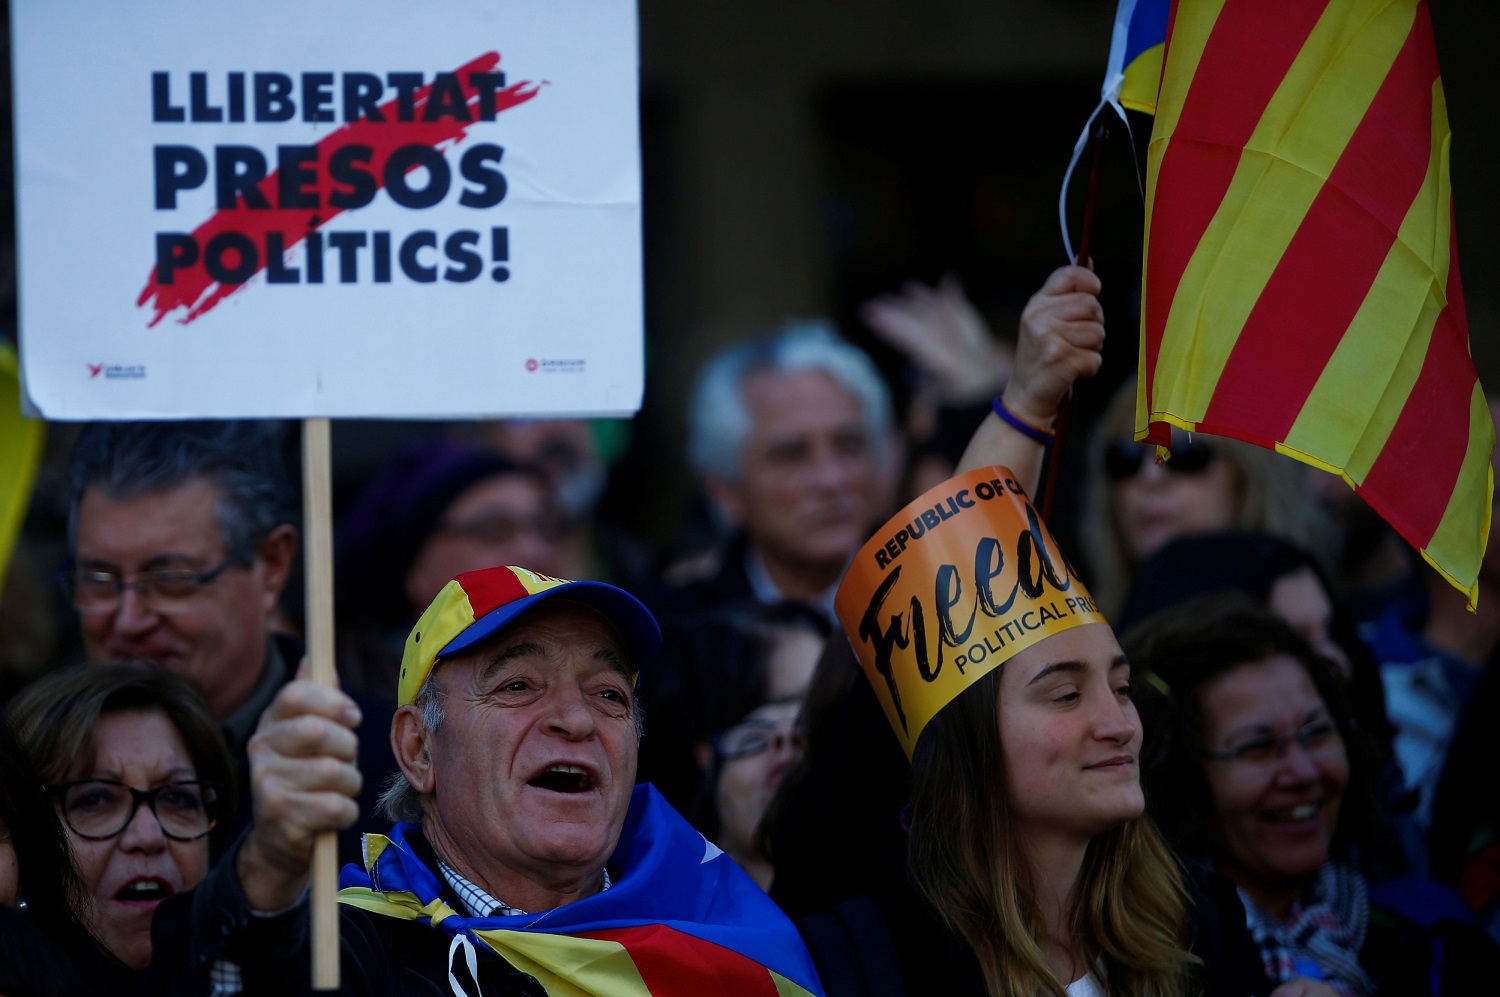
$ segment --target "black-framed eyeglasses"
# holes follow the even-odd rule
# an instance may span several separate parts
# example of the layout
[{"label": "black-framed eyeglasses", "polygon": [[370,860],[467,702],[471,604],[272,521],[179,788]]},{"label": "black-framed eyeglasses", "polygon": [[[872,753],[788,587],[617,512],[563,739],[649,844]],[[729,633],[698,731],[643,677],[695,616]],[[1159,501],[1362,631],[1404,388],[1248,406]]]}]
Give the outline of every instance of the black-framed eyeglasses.
[{"label": "black-framed eyeglasses", "polygon": [[69,563],[58,572],[58,578],[73,605],[83,614],[103,614],[118,610],[123,591],[134,589],[152,610],[165,613],[180,611],[188,608],[199,591],[235,564],[242,562],[242,558],[232,555],[210,569],[201,572],[190,569],[157,569],[140,572],[134,579],[128,579],[115,572],[98,568],[88,568]]},{"label": "black-framed eyeglasses", "polygon": [[800,748],[802,744],[801,738],[792,727],[767,719],[747,721],[726,730],[714,738],[715,750],[722,761],[732,761],[755,756],[787,744]]},{"label": "black-framed eyeglasses", "polygon": [[[1169,473],[1190,474],[1202,472],[1211,465],[1217,455],[1214,447],[1193,434],[1173,432],[1170,459],[1165,460],[1160,466]],[[1113,442],[1106,447],[1104,455],[1104,470],[1110,480],[1120,482],[1136,477],[1147,460],[1155,461],[1155,446],[1129,440]]]},{"label": "black-framed eyeglasses", "polygon": [[106,840],[123,833],[143,804],[149,807],[166,837],[180,841],[192,841],[207,835],[217,823],[218,788],[213,784],[199,781],[182,781],[167,783],[149,790],[140,790],[115,780],[90,778],[73,780],[43,787],[58,799],[64,822],[79,837],[89,840]]},{"label": "black-framed eyeglasses", "polygon": [[1258,733],[1242,741],[1220,750],[1207,750],[1202,754],[1210,760],[1253,767],[1269,766],[1283,760],[1294,740],[1305,753],[1314,754],[1342,743],[1337,724],[1330,717],[1319,717],[1306,723],[1294,733]]}]

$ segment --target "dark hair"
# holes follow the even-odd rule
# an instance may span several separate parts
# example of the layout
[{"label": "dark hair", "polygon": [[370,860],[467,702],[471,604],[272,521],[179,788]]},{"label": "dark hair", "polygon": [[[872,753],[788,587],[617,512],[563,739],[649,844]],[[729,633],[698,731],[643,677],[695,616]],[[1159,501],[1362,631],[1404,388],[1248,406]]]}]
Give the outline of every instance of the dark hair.
[{"label": "dark hair", "polygon": [[[902,812],[909,799],[910,765],[885,716],[871,684],[863,679],[859,662],[847,638],[840,632],[825,643],[798,719],[798,731],[804,745],[803,759],[786,772],[763,818],[761,851],[772,860],[776,871],[771,887],[772,898],[793,918],[834,906],[842,901],[869,891],[872,868],[905,881],[907,837]],[[827,847],[832,840],[841,842],[838,848]]]},{"label": "dark hair", "polygon": [[1118,634],[1128,635],[1145,620],[1182,602],[1214,592],[1238,591],[1250,595],[1258,605],[1267,606],[1275,583],[1299,571],[1312,571],[1333,607],[1327,635],[1348,660],[1350,675],[1348,694],[1361,725],[1376,753],[1376,762],[1391,757],[1394,732],[1386,712],[1378,662],[1358,632],[1354,618],[1334,599],[1334,591],[1322,567],[1311,552],[1279,537],[1251,531],[1224,531],[1177,537],[1167,543],[1142,565],[1116,624]]},{"label": "dark hair", "polygon": [[264,421],[181,421],[177,422],[97,422],[86,425],[74,446],[68,472],[70,490],[69,547],[76,547],[78,512],[87,489],[95,488],[112,498],[127,499],[164,492],[205,477],[220,488],[215,512],[227,554],[241,564],[251,563],[259,543],[278,525],[296,522],[286,458],[287,439],[283,423]]},{"label": "dark hair", "polygon": [[[821,612],[806,604],[790,601],[769,604],[749,601],[728,604],[696,621],[681,631],[681,659],[685,673],[684,703],[675,704],[685,712],[692,740],[713,743],[715,738],[772,700],[770,660],[779,640],[790,633],[803,632],[822,640],[831,632],[831,624]],[[709,767],[701,772],[687,813],[694,826],[712,840],[722,829],[717,807],[717,784],[723,768],[716,745]]]},{"label": "dark hair", "polygon": [[17,862],[20,898],[25,901],[32,918],[46,930],[61,931],[81,927],[75,913],[85,901],[85,893],[75,871],[66,834],[54,808],[41,789],[41,781],[35,777],[36,768],[8,723],[0,725],[0,819],[9,833]]},{"label": "dark hair", "polygon": [[218,813],[233,814],[236,800],[235,768],[218,722],[199,693],[185,680],[170,672],[140,662],[73,666],[51,673],[24,689],[6,708],[4,716],[34,761],[39,784],[62,782],[73,769],[93,767],[96,752],[95,733],[100,717],[109,713],[161,710],[182,737],[199,779],[219,786]]},{"label": "dark hair", "polygon": [[1122,644],[1135,669],[1132,679],[1145,732],[1140,759],[1149,811],[1169,841],[1187,857],[1208,856],[1207,827],[1214,811],[1210,787],[1202,766],[1204,713],[1199,692],[1208,682],[1240,666],[1283,655],[1293,658],[1308,674],[1337,727],[1347,750],[1350,774],[1332,844],[1338,854],[1348,854],[1376,821],[1371,754],[1365,733],[1359,728],[1338,666],[1315,652],[1286,622],[1242,593],[1217,593],[1184,602],[1143,622]]},{"label": "dark hair", "polygon": [[340,625],[370,621],[383,625],[410,623],[414,616],[404,589],[405,579],[427,540],[437,531],[448,508],[472,486],[492,478],[517,477],[533,481],[545,495],[551,491],[541,470],[517,463],[504,456],[438,438],[422,437],[401,446],[356,494],[340,517],[336,539],[337,593]]},{"label": "dark hair", "polygon": [[1142,564],[1115,625],[1119,633],[1128,635],[1139,623],[1161,611],[1189,599],[1215,591],[1241,591],[1253,597],[1260,604],[1266,604],[1277,581],[1302,569],[1312,570],[1326,591],[1332,593],[1320,565],[1306,549],[1266,533],[1233,530],[1185,535],[1171,539]]},{"label": "dark hair", "polygon": [[[1500,828],[1500,793],[1479,788],[1492,782],[1496,765],[1500,760],[1500,748],[1489,728],[1500,709],[1500,656],[1492,652],[1459,718],[1433,798],[1432,823],[1428,841],[1433,876],[1441,882],[1456,884],[1467,865],[1487,842],[1483,830]],[[1497,909],[1492,899],[1489,910]]]}]

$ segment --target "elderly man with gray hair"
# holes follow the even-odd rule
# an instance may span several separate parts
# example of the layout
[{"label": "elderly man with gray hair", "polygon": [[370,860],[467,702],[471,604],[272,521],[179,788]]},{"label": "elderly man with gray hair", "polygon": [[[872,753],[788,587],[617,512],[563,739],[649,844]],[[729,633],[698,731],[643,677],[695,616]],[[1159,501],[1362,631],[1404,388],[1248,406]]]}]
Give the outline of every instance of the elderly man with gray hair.
[{"label": "elderly man with gray hair", "polygon": [[[402,770],[385,797],[396,826],[388,835],[365,835],[363,868],[347,867],[340,883],[343,992],[355,994],[693,995],[703,993],[820,994],[821,990],[797,931],[745,873],[676,814],[649,786],[634,785],[641,719],[636,699],[637,677],[659,652],[660,632],[650,612],[627,592],[603,583],[555,579],[517,566],[464,573],[448,583],[417,623],[405,644],[391,744]],[[352,704],[339,691],[298,682],[287,687],[269,709],[252,744],[256,821],[230,861],[219,865],[200,888],[192,909],[195,966],[223,959],[243,966],[246,992],[299,992],[307,987],[307,905],[302,899],[315,834],[355,820],[350,798],[360,778],[353,765]]]},{"label": "elderly man with gray hair", "polygon": [[710,500],[738,532],[718,557],[676,586],[665,608],[686,614],[749,596],[765,604],[789,599],[819,606],[832,617],[832,595],[850,556],[866,538],[893,499],[895,475],[891,404],[887,388],[869,358],[822,322],[799,322],[725,350],[709,361],[698,378],[691,407],[689,457]]}]

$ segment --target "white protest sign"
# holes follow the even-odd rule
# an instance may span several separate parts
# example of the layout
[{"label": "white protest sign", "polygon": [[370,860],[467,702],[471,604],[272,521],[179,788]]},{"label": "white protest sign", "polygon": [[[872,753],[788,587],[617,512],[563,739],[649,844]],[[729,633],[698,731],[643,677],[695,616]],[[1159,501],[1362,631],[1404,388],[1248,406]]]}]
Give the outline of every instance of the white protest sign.
[{"label": "white protest sign", "polygon": [[636,5],[630,0],[452,0],[439,4],[368,0],[120,0],[12,0],[21,357],[25,384],[35,406],[48,418],[305,417],[623,414],[639,408],[643,384]]}]

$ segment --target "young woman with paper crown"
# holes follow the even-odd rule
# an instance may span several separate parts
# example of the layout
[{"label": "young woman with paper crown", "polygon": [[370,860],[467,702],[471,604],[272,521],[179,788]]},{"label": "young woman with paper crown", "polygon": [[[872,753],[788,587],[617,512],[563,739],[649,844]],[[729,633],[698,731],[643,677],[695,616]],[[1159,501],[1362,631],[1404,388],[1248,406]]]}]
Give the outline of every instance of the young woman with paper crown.
[{"label": "young woman with paper crown", "polygon": [[[1145,815],[1137,765],[1142,728],[1129,694],[1129,667],[1112,632],[1022,492],[1034,487],[1058,405],[1075,379],[1097,371],[1104,334],[1096,276],[1070,266],[1055,272],[1024,311],[1015,375],[963,457],[959,475],[906,507],[857,554],[838,594],[839,615],[913,766],[909,874],[922,896],[977,962],[989,995],[1151,995],[1265,992],[1251,965],[1242,915],[1231,901],[1221,908],[1194,891]],[[1321,985],[1300,979],[1276,992],[1278,997],[1332,993]],[[939,507],[950,515],[918,526],[924,511]],[[832,972],[823,978],[830,996],[843,991]],[[926,951],[912,957],[940,962],[942,952]]]}]

